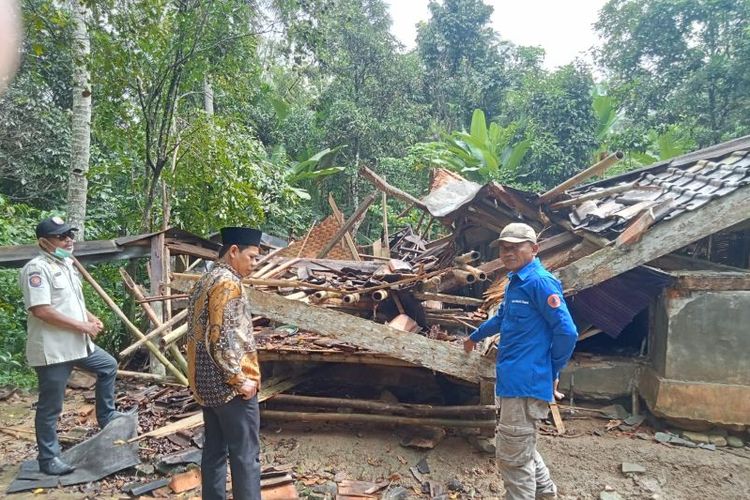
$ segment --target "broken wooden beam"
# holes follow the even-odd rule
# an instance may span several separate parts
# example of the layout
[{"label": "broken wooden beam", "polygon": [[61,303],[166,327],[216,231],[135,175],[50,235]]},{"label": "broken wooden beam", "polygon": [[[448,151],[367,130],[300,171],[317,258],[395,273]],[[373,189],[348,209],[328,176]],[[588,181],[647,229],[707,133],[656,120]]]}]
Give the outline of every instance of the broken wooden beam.
[{"label": "broken wooden beam", "polygon": [[422,210],[427,210],[427,206],[423,202],[411,195],[389,184],[374,172],[365,166],[361,166],[359,170],[360,175],[367,179],[379,190],[405,202],[405,203],[414,205]]},{"label": "broken wooden beam", "polygon": [[[328,202],[334,216],[339,225],[343,225],[345,222],[343,214],[339,209],[334,198],[333,197],[332,193],[329,193],[328,198]],[[344,241],[353,257],[354,261],[361,261],[356,245],[353,238],[351,234],[347,231],[344,235]]]},{"label": "broken wooden beam", "polygon": [[747,220],[750,213],[750,189],[743,187],[723,197],[713,200],[698,210],[688,211],[674,218],[653,226],[646,237],[634,244],[623,247],[608,246],[580,259],[557,270],[557,274],[567,291],[573,293],[593,286],[664,255],[668,254],[700,239]]},{"label": "broken wooden beam", "polygon": [[408,417],[389,415],[358,414],[352,413],[321,413],[286,411],[267,410],[261,410],[261,420],[284,420],[289,421],[359,423],[394,425],[429,426],[453,428],[494,428],[496,424],[496,419],[486,420],[424,418]]},{"label": "broken wooden beam", "polygon": [[430,300],[453,304],[480,306],[484,303],[484,300],[477,298],[431,292],[414,292],[413,296],[418,299],[424,301]]},{"label": "broken wooden beam", "polygon": [[377,194],[376,192],[371,192],[360,204],[355,211],[339,229],[331,239],[317,255],[316,257],[320,259],[324,258],[350,229],[363,215],[376,198]]},{"label": "broken wooden beam", "polygon": [[539,205],[549,202],[556,198],[568,189],[577,185],[593,177],[600,175],[624,157],[623,153],[619,151],[612,154],[595,164],[582,171],[555,187],[546,192],[535,201]]},{"label": "broken wooden beam", "polygon": [[302,329],[307,330],[396,358],[471,382],[478,383],[480,375],[488,371],[494,372],[494,363],[488,359],[484,359],[477,353],[466,353],[459,347],[418,335],[400,331],[390,327],[354,316],[336,311],[285,299],[284,297],[247,288],[247,295],[254,313],[264,316],[272,320],[295,325]]},{"label": "broken wooden beam", "polygon": [[477,416],[481,415],[486,418],[494,418],[497,408],[493,405],[440,406],[422,404],[388,403],[380,401],[340,398],[279,394],[269,399],[267,403],[274,403],[304,406],[333,407],[339,407],[387,413],[392,413],[407,416],[432,417]]},{"label": "broken wooden beam", "polygon": [[[631,190],[636,186],[637,181],[618,185],[612,187],[590,192],[570,199],[557,202],[550,205],[550,209],[556,210],[580,204],[586,201],[600,199],[615,194]],[[656,189],[650,186],[643,186],[638,189],[647,188]]]}]

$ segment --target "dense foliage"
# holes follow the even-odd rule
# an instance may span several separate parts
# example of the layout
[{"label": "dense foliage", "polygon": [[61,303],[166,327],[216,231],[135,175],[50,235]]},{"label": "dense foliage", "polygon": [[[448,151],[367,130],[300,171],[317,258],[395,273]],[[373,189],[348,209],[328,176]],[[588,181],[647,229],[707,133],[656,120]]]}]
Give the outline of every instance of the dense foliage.
[{"label": "dense foliage", "polygon": [[[20,70],[0,101],[0,245],[33,242],[32,228],[41,215],[64,212],[71,156],[72,72],[83,63],[91,74],[92,109],[86,238],[106,238],[173,225],[204,235],[226,224],[254,224],[282,237],[303,235],[308,226],[328,214],[327,196],[330,191],[344,212],[350,212],[371,188],[357,175],[361,165],[371,167],[395,185],[415,195],[423,194],[431,167],[450,168],[479,183],[493,180],[536,191],[551,187],[610,151],[626,151],[620,172],[750,132],[750,4],[745,0],[610,0],[600,12],[596,26],[601,39],[593,68],[576,61],[554,70],[545,70],[543,49],[513,45],[491,27],[492,7],[482,0],[430,1],[430,18],[416,26],[416,47],[408,51],[392,36],[387,4],[382,0],[150,0],[85,2],[91,60],[76,60],[69,2],[22,0],[25,29]],[[4,374],[23,366],[24,315],[13,271],[0,271],[0,326],[4,331],[0,352]],[[112,294],[124,300],[114,263],[93,270]],[[375,205],[358,236],[363,244],[379,233],[381,209]],[[109,316],[108,345],[124,342],[122,328]],[[407,223],[413,215],[395,218],[405,207],[389,199],[392,224]],[[107,315],[92,296],[92,306]]]}]

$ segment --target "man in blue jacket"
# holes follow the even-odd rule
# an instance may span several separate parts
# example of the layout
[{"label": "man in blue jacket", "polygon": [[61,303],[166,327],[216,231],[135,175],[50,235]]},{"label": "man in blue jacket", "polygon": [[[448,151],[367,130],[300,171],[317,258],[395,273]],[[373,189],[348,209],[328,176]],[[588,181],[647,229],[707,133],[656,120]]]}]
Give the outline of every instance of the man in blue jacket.
[{"label": "man in blue jacket", "polygon": [[577,337],[577,331],[565,302],[560,282],[546,270],[536,256],[539,249],[535,232],[530,226],[520,223],[510,223],[502,231],[499,238],[500,258],[508,272],[508,282],[503,301],[496,315],[484,322],[464,342],[465,352],[471,352],[479,341],[501,331],[497,357],[496,402],[500,410],[496,436],[496,455],[506,491],[506,499],[521,500],[556,497],[557,487],[552,481],[548,470],[536,448],[536,421],[546,417],[553,397],[553,384],[573,353]]}]

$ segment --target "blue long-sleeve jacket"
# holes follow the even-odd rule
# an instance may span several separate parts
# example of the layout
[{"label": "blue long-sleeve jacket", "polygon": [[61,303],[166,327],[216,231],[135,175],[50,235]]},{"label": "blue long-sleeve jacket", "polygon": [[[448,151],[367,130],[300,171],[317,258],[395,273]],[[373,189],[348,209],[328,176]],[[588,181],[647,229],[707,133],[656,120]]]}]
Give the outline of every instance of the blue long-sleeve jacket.
[{"label": "blue long-sleeve jacket", "polygon": [[536,258],[520,270],[508,274],[509,282],[506,288],[504,299],[496,315],[486,321],[469,336],[475,342],[502,331],[498,351],[496,368],[497,372],[496,395],[503,397],[529,397],[553,402],[553,383],[572,355],[577,339],[577,331],[565,302],[560,282]]}]

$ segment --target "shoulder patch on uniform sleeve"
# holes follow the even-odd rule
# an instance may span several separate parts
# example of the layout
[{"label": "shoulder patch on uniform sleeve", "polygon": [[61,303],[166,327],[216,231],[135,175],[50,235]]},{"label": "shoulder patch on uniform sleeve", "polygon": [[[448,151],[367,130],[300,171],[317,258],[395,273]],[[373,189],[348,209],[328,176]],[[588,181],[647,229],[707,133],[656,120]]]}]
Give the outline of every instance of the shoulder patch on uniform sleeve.
[{"label": "shoulder patch on uniform sleeve", "polygon": [[42,278],[41,273],[37,271],[34,271],[28,274],[28,282],[30,287],[38,288],[42,286],[43,282]]},{"label": "shoulder patch on uniform sleeve", "polygon": [[551,308],[555,309],[560,307],[562,303],[560,296],[557,294],[552,294],[547,297],[547,303]]}]

